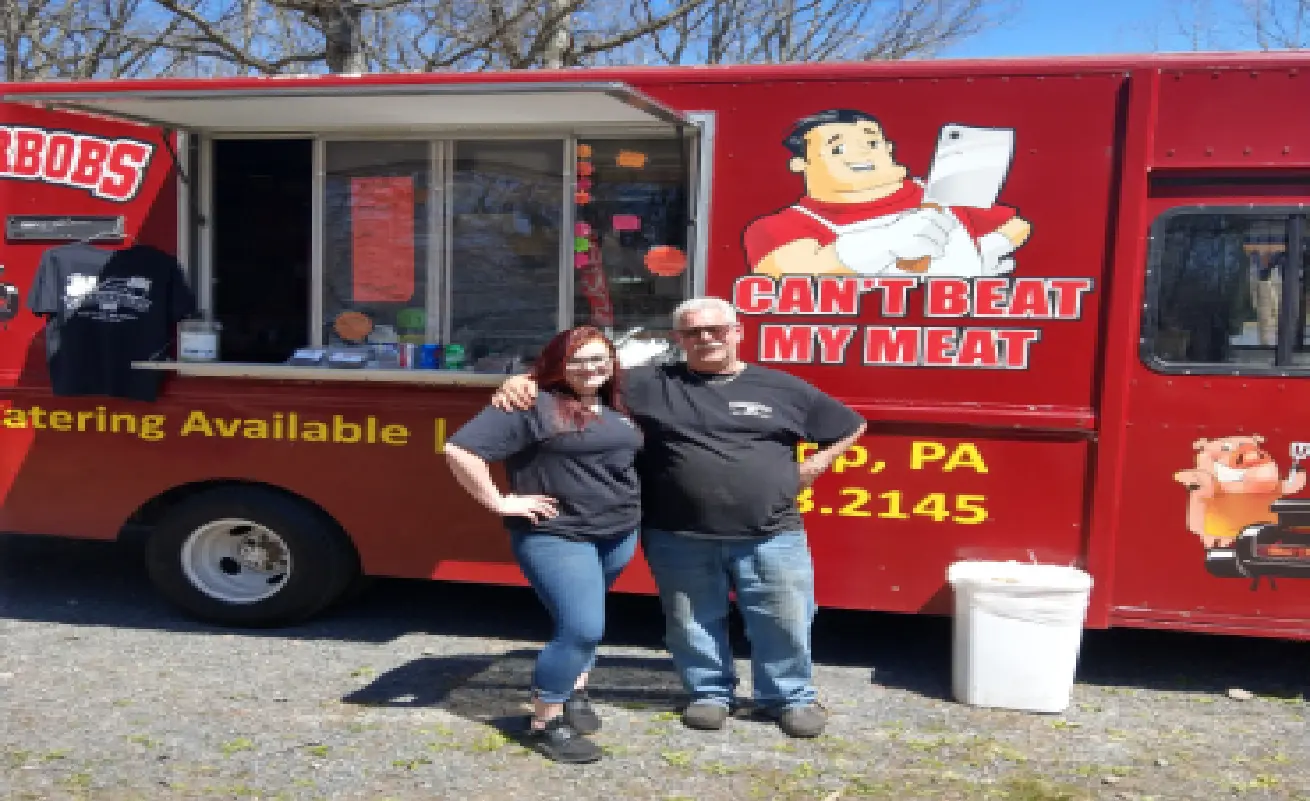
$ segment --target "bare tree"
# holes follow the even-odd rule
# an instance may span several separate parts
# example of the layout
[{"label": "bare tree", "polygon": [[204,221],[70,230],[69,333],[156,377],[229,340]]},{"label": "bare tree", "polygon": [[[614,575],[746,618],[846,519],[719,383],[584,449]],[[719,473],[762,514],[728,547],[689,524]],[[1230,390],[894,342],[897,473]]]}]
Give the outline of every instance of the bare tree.
[{"label": "bare tree", "polygon": [[721,0],[703,4],[626,51],[608,54],[608,59],[677,64],[777,63],[797,61],[899,59],[932,56],[1017,12],[1018,0],[777,0]]},{"label": "bare tree", "polygon": [[1135,27],[1136,38],[1152,51],[1200,51],[1305,48],[1310,30],[1310,0],[1170,0],[1160,15],[1149,23]]},{"label": "bare tree", "polygon": [[156,0],[157,4],[182,23],[171,44],[180,55],[178,70],[196,74],[251,73],[275,74],[290,71],[312,71],[326,67],[335,71],[363,71],[359,60],[361,27],[365,13],[378,13],[403,4],[408,0],[242,0]]},{"label": "bare tree", "polygon": [[148,0],[0,0],[0,53],[3,57],[4,79],[10,81],[103,77],[122,77],[153,73],[166,66],[172,57],[166,45],[176,28],[176,22],[166,14],[159,14]]},{"label": "bare tree", "polygon": [[1179,50],[1198,51],[1222,49],[1227,41],[1231,39],[1233,26],[1228,18],[1232,9],[1230,0],[1222,0],[1218,3],[1213,0],[1170,0],[1165,9],[1165,17],[1156,21],[1151,39],[1151,50]]},{"label": "bare tree", "polygon": [[1152,50],[1187,50],[1258,49],[1265,50],[1305,48],[1310,45],[1310,0],[1170,0],[1166,15],[1157,20],[1148,35]]},{"label": "bare tree", "polygon": [[632,0],[627,10],[611,0],[293,0],[155,0],[183,21],[183,30],[174,40],[193,70],[205,73],[225,71],[270,73],[329,70],[334,72],[515,69],[545,66],[573,66],[596,62],[598,56],[652,35],[710,0],[673,0],[654,9],[647,0]]},{"label": "bare tree", "polygon": [[[393,32],[389,37],[378,28],[377,37],[364,43],[372,59],[380,68],[484,70],[582,66],[595,63],[686,18],[695,9],[711,4],[714,0],[627,0],[626,6],[621,0],[454,0],[442,3],[418,2],[380,23]],[[404,31],[398,39],[394,33]]]},{"label": "bare tree", "polygon": [[1174,9],[1176,26],[1185,37],[1191,51],[1220,49],[1220,26],[1213,0],[1187,0]]},{"label": "bare tree", "polygon": [[572,12],[568,33],[569,44],[560,63],[565,66],[620,62],[630,64],[634,46],[641,42],[656,39],[669,29],[685,25],[701,10],[711,7],[721,0],[630,0],[624,5],[619,2],[589,2]]},{"label": "bare tree", "polygon": [[1302,49],[1310,46],[1310,0],[1242,0],[1256,44],[1261,50],[1286,49]]},{"label": "bare tree", "polygon": [[205,76],[307,72],[467,71],[618,64],[756,63],[840,59],[892,59],[930,56],[1004,18],[1019,0],[0,0],[0,39],[7,76],[14,79],[152,74]]}]

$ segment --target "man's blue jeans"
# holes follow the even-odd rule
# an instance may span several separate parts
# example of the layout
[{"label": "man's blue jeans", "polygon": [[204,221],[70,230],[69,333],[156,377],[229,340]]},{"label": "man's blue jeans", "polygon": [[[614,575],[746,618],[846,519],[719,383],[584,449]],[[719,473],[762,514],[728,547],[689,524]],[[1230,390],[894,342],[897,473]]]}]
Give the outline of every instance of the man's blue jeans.
[{"label": "man's blue jeans", "polygon": [[605,626],[606,594],[635,553],[639,535],[635,531],[621,537],[597,541],[574,541],[545,533],[512,534],[511,539],[513,552],[524,574],[554,621],[555,633],[538,656],[533,678],[533,687],[540,701],[550,704],[562,703],[568,699],[579,676],[593,668]]},{"label": "man's blue jeans", "polygon": [[738,681],[728,640],[729,592],[734,589],[751,648],[752,681],[756,706],[775,710],[815,703],[817,694],[812,684],[810,633],[815,611],[812,562],[804,531],[783,532],[763,541],[736,543],[692,538],[647,528],[643,533],[643,552],[658,587],[666,624],[666,644],[692,702],[710,702],[731,706]]}]

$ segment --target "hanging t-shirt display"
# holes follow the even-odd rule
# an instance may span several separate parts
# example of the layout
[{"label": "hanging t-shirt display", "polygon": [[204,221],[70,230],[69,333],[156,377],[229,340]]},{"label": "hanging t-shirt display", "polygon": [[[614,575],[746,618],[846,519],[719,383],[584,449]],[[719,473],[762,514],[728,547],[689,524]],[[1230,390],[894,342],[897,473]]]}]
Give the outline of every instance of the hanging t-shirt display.
[{"label": "hanging t-shirt display", "polygon": [[131,362],[157,359],[172,342],[177,322],[193,313],[195,301],[175,257],[148,245],[136,245],[114,252],[83,243],[54,247],[43,255],[27,303],[34,313],[47,316],[46,347],[53,394],[58,395],[100,395],[154,402],[163,376],[157,371],[132,369]]}]

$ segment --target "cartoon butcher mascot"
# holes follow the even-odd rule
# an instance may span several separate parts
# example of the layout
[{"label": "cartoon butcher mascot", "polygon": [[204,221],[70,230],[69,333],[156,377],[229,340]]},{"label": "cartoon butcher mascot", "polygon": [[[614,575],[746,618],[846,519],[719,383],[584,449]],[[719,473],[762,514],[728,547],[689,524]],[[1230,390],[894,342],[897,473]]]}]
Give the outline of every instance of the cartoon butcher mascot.
[{"label": "cartoon butcher mascot", "polygon": [[876,117],[856,110],[838,109],[821,112],[796,122],[783,144],[791,153],[789,169],[804,176],[805,194],[795,204],[754,220],[744,232],[743,244],[751,271],[776,277],[787,274],[831,274],[976,277],[1006,274],[1015,268],[1012,253],[1028,239],[1031,226],[1012,209],[994,204],[1010,167],[1014,146],[1013,131],[952,125],[943,126],[926,183],[909,177],[907,169],[896,161],[893,148]]}]

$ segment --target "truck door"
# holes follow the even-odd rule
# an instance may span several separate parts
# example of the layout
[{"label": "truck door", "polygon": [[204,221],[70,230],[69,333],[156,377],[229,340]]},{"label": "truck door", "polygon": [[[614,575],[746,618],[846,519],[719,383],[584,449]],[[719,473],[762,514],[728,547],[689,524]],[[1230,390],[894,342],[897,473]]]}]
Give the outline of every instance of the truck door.
[{"label": "truck door", "polygon": [[1310,494],[1305,490],[1310,453],[1310,340],[1307,330],[1307,242],[1310,238],[1310,183],[1197,185],[1195,178],[1153,182],[1139,358],[1130,366],[1124,427],[1120,516],[1114,556],[1112,621],[1247,633],[1293,633],[1310,628]]}]

